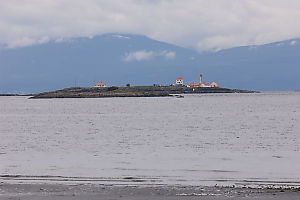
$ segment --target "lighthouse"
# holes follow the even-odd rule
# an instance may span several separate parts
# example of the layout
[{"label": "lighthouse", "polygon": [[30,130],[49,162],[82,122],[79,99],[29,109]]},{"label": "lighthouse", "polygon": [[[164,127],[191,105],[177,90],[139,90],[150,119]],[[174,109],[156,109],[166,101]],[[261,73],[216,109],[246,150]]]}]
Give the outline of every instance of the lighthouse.
[{"label": "lighthouse", "polygon": [[202,79],[203,75],[201,73],[200,75],[200,85],[203,83]]},{"label": "lighthouse", "polygon": [[200,88],[207,87],[211,87],[209,88],[215,87],[219,87],[219,86],[216,82],[208,83],[203,82],[203,74],[200,74],[200,83],[191,83],[186,86],[189,87],[202,87]]}]

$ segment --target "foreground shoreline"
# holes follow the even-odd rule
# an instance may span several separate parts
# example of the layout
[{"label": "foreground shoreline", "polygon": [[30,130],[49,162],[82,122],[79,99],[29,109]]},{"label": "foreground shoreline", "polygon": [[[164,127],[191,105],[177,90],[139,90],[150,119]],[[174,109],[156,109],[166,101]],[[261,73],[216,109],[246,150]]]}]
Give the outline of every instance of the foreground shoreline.
[{"label": "foreground shoreline", "polygon": [[93,184],[74,184],[42,183],[8,183],[0,182],[0,199],[3,200],[21,199],[26,200],[71,200],[87,199],[91,200],[102,199],[113,199],[117,200],[120,199],[124,200],[145,199],[158,200],[167,199],[180,199],[184,200],[197,199],[221,200],[226,199],[247,199],[276,200],[298,200],[300,196],[300,189],[277,189],[273,188],[262,189],[252,188],[216,187],[192,186],[170,185],[115,185]]}]

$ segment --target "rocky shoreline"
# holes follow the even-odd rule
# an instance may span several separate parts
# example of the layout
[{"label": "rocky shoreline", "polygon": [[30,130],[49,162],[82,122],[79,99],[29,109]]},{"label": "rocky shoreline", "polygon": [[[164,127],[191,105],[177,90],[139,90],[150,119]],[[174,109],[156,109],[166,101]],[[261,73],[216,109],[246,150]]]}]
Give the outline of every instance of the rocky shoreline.
[{"label": "rocky shoreline", "polygon": [[190,88],[183,86],[182,87],[178,86],[137,86],[133,87],[115,87],[93,88],[83,88],[79,87],[65,88],[65,89],[37,94],[30,98],[36,99],[47,98],[97,98],[120,97],[168,97],[172,96],[177,97],[183,97],[177,94],[188,94],[211,93],[256,93],[256,91],[243,90],[222,88]]},{"label": "rocky shoreline", "polygon": [[142,186],[114,185],[88,184],[84,184],[80,183],[76,184],[34,183],[0,183],[0,199],[5,200],[15,199],[46,200],[78,200],[85,199],[94,200],[98,199],[133,200],[141,199],[162,200],[174,200],[172,199],[189,200],[203,199],[214,200],[237,199],[251,200],[249,199],[272,200],[298,200],[300,193],[299,189],[281,189],[269,188],[265,189],[249,188],[221,187],[182,186],[178,185],[173,186],[171,185],[146,185]]}]

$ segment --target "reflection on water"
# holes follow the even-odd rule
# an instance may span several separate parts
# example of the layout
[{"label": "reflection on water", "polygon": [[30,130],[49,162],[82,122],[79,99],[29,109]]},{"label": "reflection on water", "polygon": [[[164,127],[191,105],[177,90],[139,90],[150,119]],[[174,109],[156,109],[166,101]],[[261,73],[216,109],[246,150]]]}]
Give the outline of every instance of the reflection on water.
[{"label": "reflection on water", "polygon": [[[116,98],[94,99],[54,99],[30,100],[25,97],[0,97],[0,172],[2,179],[27,177],[71,177],[75,178],[90,177],[85,179],[92,180],[98,177],[99,181],[109,179],[117,182],[127,177],[132,177],[150,182],[209,185],[224,184],[241,181],[272,182],[292,182],[300,185],[300,156],[299,152],[300,144],[300,93],[291,92],[289,93],[232,94],[187,95],[183,98]],[[10,175],[22,175],[14,178]],[[124,179],[129,183],[133,180]]]}]

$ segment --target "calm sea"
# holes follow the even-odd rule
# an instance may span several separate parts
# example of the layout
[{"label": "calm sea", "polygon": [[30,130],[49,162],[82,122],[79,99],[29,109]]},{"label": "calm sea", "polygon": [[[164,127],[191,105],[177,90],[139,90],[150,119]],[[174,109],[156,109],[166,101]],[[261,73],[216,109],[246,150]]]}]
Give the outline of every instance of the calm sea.
[{"label": "calm sea", "polygon": [[254,94],[215,94],[185,95],[185,98],[115,98],[93,99],[29,99],[25,97],[0,97],[0,181],[44,181],[85,182],[111,184],[171,184],[194,185],[241,185],[250,184],[293,185],[300,186],[300,92],[273,92]]}]

